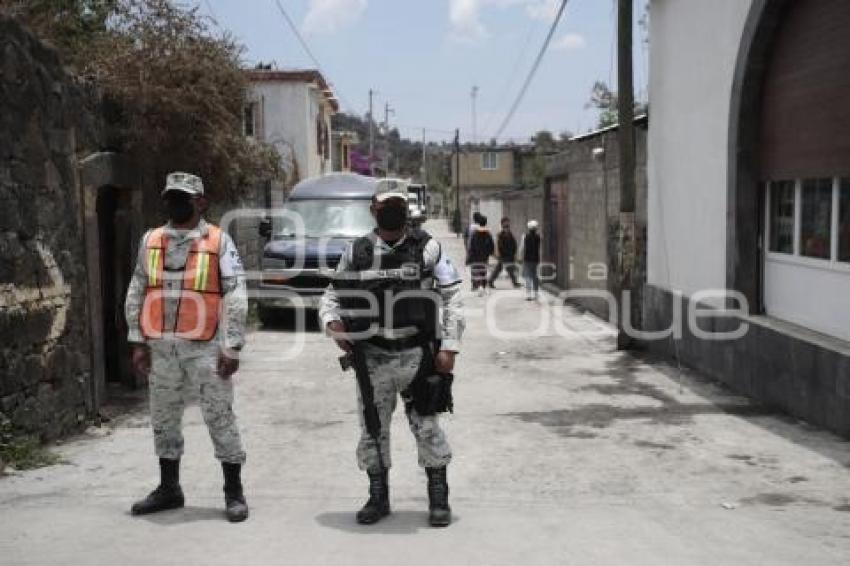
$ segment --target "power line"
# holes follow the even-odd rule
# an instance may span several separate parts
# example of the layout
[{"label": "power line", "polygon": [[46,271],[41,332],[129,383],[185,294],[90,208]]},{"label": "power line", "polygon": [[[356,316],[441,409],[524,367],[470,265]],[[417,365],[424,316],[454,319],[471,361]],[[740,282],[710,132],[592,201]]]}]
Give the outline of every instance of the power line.
[{"label": "power line", "polygon": [[[529,26],[521,47],[517,52],[517,56],[508,74],[502,88],[498,92],[498,102],[494,108],[501,108],[506,99],[507,94],[510,90],[512,80],[516,75],[525,56],[528,46],[530,45],[533,34],[540,20],[535,19],[530,19]],[[489,131],[494,115],[490,115],[487,119],[486,123],[481,131]]]},{"label": "power line", "polygon": [[525,94],[546,52],[567,4],[568,0],[562,0],[558,11],[542,46],[526,79],[508,113],[498,129],[494,137],[498,139],[513,117]]},{"label": "power line", "polygon": [[[297,39],[304,51],[312,61],[318,71],[328,80],[329,76],[324,70],[317,58],[312,51],[296,25],[288,14],[279,0],[273,0],[279,12],[284,19]],[[343,95],[340,89],[335,86],[336,93],[346,106],[356,111],[356,107],[350,104],[348,100]]]},{"label": "power line", "polygon": [[[449,134],[453,136],[458,131],[463,137],[471,141],[471,132],[467,130],[461,129],[451,130],[422,125],[406,124],[397,123],[393,127],[398,130],[415,131],[420,132],[424,129],[427,133],[434,134]],[[519,143],[528,137],[523,134],[512,135],[508,134],[504,134],[498,138],[492,138],[498,140],[513,141]]]}]

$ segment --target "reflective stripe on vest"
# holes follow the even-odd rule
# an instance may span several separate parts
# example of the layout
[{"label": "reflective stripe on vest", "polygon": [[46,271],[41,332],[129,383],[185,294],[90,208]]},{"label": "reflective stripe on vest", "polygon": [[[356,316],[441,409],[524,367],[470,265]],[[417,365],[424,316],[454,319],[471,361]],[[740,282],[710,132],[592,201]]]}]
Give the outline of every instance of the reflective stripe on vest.
[{"label": "reflective stripe on vest", "polygon": [[198,252],[196,256],[196,263],[192,290],[199,291],[203,291],[207,290],[208,277],[209,271],[209,264],[210,254],[206,252]]},{"label": "reflective stripe on vest", "polygon": [[[175,296],[163,289],[164,273],[164,256],[167,250],[167,240],[163,227],[153,230],[147,239],[146,248],[147,285],[140,320],[140,325],[143,336],[154,339],[161,338],[165,330],[172,330],[177,337],[190,340],[207,341],[212,339],[217,332],[221,292],[219,265],[219,253],[221,238],[221,229],[209,224],[207,234],[193,241],[181,273],[181,287]],[[165,329],[165,314],[164,301],[178,299],[173,329]]]},{"label": "reflective stripe on vest", "polygon": [[162,273],[159,265],[159,261],[162,256],[162,249],[160,248],[147,249],[147,260],[148,282],[148,286],[155,287],[162,282],[158,280],[158,276]]}]

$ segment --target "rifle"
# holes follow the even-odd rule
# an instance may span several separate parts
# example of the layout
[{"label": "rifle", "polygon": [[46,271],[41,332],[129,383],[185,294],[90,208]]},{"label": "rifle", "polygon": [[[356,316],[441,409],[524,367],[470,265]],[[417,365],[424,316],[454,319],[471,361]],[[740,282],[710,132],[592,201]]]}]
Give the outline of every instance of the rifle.
[{"label": "rifle", "polygon": [[374,399],[374,393],[364,353],[360,345],[355,342],[351,344],[352,348],[351,352],[340,357],[339,362],[343,371],[353,368],[362,400],[364,421],[366,430],[375,443],[380,470],[385,470],[380,441],[381,429],[380,417]]}]

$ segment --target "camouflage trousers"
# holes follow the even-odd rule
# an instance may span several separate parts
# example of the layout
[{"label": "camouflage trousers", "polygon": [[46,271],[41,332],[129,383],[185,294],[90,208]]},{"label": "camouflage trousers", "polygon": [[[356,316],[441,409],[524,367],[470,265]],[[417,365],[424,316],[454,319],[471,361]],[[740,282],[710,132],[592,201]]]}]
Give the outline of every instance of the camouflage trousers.
[{"label": "camouflage trousers", "polygon": [[[386,467],[391,467],[390,443],[390,430],[392,418],[400,393],[408,387],[417,373],[422,355],[422,350],[418,347],[397,352],[389,351],[367,344],[364,351],[374,393],[375,403],[381,421],[381,456]],[[419,465],[423,467],[444,467],[451,461],[452,453],[444,432],[440,429],[438,415],[426,416],[419,415],[412,407],[407,412],[408,423],[417,443]],[[358,411],[361,431],[361,435],[357,450],[358,465],[361,470],[378,470],[379,464],[376,443],[365,428],[362,399],[358,388]]]},{"label": "camouflage trousers", "polygon": [[166,341],[151,341],[150,408],[155,450],[158,457],[173,459],[180,458],[184,450],[184,441],[182,433],[182,418],[188,395],[199,395],[200,408],[214,445],[215,457],[224,463],[245,463],[245,455],[232,405],[234,396],[232,379],[222,379],[217,373],[218,345],[215,341],[210,342]]}]

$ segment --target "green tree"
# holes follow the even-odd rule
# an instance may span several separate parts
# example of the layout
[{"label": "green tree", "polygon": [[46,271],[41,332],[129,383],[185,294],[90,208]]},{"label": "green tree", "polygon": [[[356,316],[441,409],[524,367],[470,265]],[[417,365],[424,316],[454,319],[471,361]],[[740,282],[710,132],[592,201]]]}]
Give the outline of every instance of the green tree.
[{"label": "green tree", "polygon": [[[618,98],[616,92],[612,91],[606,83],[602,81],[596,81],[593,86],[591,92],[590,99],[586,105],[586,108],[594,108],[598,110],[598,118],[597,127],[601,129],[618,124]],[[639,101],[635,101],[635,115],[643,114],[647,112],[647,105]]]},{"label": "green tree", "polygon": [[552,132],[545,130],[540,130],[530,139],[538,151],[550,151],[556,149],[557,143]]},{"label": "green tree", "polygon": [[69,63],[84,61],[87,49],[93,38],[106,35],[108,19],[115,13],[118,6],[118,0],[0,0],[0,9],[5,14],[23,21],[35,34],[53,44]]},{"label": "green tree", "polygon": [[36,0],[31,2],[0,0],[0,7],[32,28],[39,35],[55,45],[64,59],[82,78],[91,82],[102,91],[110,111],[110,125],[120,148],[136,158],[157,179],[169,170],[180,169],[200,174],[210,187],[210,193],[233,197],[257,181],[281,175],[280,158],[271,147],[253,142],[242,135],[241,127],[248,86],[241,62],[242,48],[228,33],[212,31],[210,21],[193,8],[185,8],[165,0]]}]

